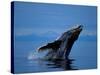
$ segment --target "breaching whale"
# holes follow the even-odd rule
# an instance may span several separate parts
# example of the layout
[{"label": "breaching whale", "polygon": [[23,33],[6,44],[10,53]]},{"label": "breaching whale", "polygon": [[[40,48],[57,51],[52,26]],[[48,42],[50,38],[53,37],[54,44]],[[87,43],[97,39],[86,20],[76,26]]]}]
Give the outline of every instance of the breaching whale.
[{"label": "breaching whale", "polygon": [[62,34],[60,37],[53,42],[47,44],[39,48],[38,51],[43,51],[48,50],[49,51],[45,57],[48,59],[68,59],[68,57],[71,51],[71,49],[75,41],[78,39],[79,35],[83,28],[83,25],[78,25],[78,26],[67,31],[63,33]]}]

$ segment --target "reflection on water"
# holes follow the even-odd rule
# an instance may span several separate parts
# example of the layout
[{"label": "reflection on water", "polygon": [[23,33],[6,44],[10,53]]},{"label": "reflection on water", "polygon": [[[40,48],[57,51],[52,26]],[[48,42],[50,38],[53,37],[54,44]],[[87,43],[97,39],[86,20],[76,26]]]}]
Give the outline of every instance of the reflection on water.
[{"label": "reflection on water", "polygon": [[24,58],[18,57],[17,61],[16,59],[15,62],[15,73],[30,73],[41,72],[45,72],[60,71],[74,70],[87,69],[91,69],[96,68],[95,60],[83,59],[82,58],[82,57],[77,58],[73,59],[61,60],[48,60],[40,58],[32,59],[26,59],[26,57]]},{"label": "reflection on water", "polygon": [[[31,54],[30,53],[28,58],[29,64],[28,62],[29,65],[37,68],[38,67],[41,69],[42,68],[41,72],[43,69],[47,69],[43,71],[54,71],[52,70],[56,71],[59,70],[57,71],[63,70],[61,71],[66,70],[77,70],[77,69],[74,65],[73,67],[74,63],[72,63],[76,60],[74,59],[69,59],[69,58],[65,60],[63,59],[45,59],[43,55],[37,52],[35,52]],[[38,56],[41,55],[40,57]],[[44,53],[44,55],[45,55],[45,54]],[[39,70],[38,69],[38,71],[39,71]]]},{"label": "reflection on water", "polygon": [[[30,52],[28,56],[24,55],[16,57],[15,56],[14,64],[15,70],[14,68],[16,74],[17,73],[30,73],[41,72],[45,72],[60,71],[75,70],[89,69],[93,69],[97,67],[96,64],[97,66],[96,62],[97,60],[95,59],[97,58],[92,55],[90,56],[73,56],[66,60],[48,60],[44,59],[44,57],[46,53],[31,52]],[[74,58],[76,59],[71,59]]]},{"label": "reflection on water", "polygon": [[64,70],[78,70],[74,68],[75,67],[71,65],[74,63],[72,62],[76,60],[73,59],[61,60],[57,59],[59,60],[51,60],[49,61],[54,63],[50,63],[46,64],[49,68],[62,68]]},{"label": "reflection on water", "polygon": [[[73,62],[76,60],[72,59],[63,60],[59,59],[53,60],[39,59],[40,58],[36,59],[33,59],[28,61],[28,66],[30,70],[28,71],[33,72],[41,72],[54,71],[59,71],[72,70],[78,70],[73,64]],[[30,68],[31,66],[31,70]]]},{"label": "reflection on water", "polygon": [[[47,71],[50,71],[48,70],[53,71],[53,70],[56,71],[56,69],[59,70],[57,69],[62,70],[77,70],[77,69],[74,64],[73,61],[74,63],[75,59],[69,59],[69,58],[65,60],[63,59],[48,59],[48,60],[44,58],[45,57],[41,54],[37,52],[36,52],[29,54],[28,58],[28,62],[30,63],[27,63],[31,66],[36,67],[43,68],[41,69],[46,68]],[[40,57],[38,56],[41,55]],[[44,55],[45,55],[45,54],[44,53]],[[35,65],[36,66],[34,66],[34,65]],[[44,71],[45,71],[45,70],[44,69]]]},{"label": "reflection on water", "polygon": [[[16,74],[17,73],[28,73],[43,72],[47,72],[60,71],[75,70],[89,69],[93,69],[97,67],[96,64],[97,66],[96,62],[97,60],[95,59],[97,58],[92,55],[90,56],[91,55],[85,56],[80,56],[82,55],[78,56],[71,56],[69,59],[65,60],[46,60],[44,57],[46,53],[31,52],[30,52],[28,56],[25,55],[27,54],[23,54],[22,56],[17,55],[19,56],[15,57],[14,64],[15,70],[14,68]],[[71,59],[74,58],[76,59]]]}]

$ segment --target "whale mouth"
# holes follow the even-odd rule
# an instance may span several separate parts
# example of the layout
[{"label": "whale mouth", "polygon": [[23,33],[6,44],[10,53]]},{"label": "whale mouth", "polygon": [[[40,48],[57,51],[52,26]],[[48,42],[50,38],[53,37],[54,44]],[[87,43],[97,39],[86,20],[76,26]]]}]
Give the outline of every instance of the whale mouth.
[{"label": "whale mouth", "polygon": [[55,58],[63,59],[67,59],[67,58],[69,55],[72,47],[74,43],[78,38],[80,33],[83,29],[83,25],[78,25],[78,26],[67,31],[62,34],[60,38],[59,38],[53,42],[47,44],[39,48],[38,51],[50,50],[49,51],[47,55],[46,54],[47,57],[52,59]]},{"label": "whale mouth", "polygon": [[71,29],[83,29],[83,25],[82,24],[78,24]]},{"label": "whale mouth", "polygon": [[81,25],[80,24],[79,29],[83,29],[83,25]]},{"label": "whale mouth", "polygon": [[81,32],[83,29],[83,25],[79,25],[74,28],[70,30],[69,31],[73,30],[72,31],[74,32],[72,33],[79,31]]},{"label": "whale mouth", "polygon": [[81,25],[77,28],[80,30],[84,29],[83,28],[83,25]]}]

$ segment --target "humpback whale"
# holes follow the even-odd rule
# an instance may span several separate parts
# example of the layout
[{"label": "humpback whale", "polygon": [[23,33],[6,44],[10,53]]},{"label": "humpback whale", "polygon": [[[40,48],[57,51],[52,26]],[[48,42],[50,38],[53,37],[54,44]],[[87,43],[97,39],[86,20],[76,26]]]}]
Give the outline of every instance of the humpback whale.
[{"label": "humpback whale", "polygon": [[45,57],[45,58],[50,59],[68,59],[69,55],[71,51],[71,49],[75,41],[78,39],[79,35],[83,28],[83,25],[78,25],[78,26],[67,31],[63,33],[62,34],[60,37],[53,42],[47,44],[43,46],[38,49],[39,52],[42,51],[48,50],[48,52],[46,56]]}]

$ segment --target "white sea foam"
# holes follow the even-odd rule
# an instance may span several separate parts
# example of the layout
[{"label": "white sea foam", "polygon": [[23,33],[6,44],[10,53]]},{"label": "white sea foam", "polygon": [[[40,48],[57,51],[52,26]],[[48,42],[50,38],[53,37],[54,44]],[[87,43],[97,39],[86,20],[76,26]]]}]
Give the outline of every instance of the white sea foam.
[{"label": "white sea foam", "polygon": [[28,58],[26,59],[30,60],[35,59],[39,59],[44,58],[44,57],[48,52],[49,51],[39,52],[37,51],[33,52],[33,51],[28,54]]}]

